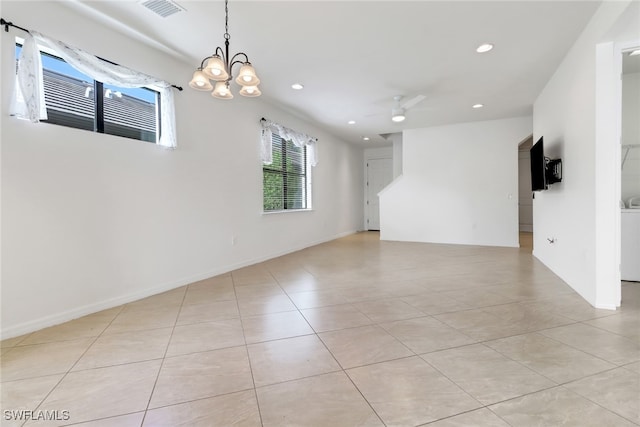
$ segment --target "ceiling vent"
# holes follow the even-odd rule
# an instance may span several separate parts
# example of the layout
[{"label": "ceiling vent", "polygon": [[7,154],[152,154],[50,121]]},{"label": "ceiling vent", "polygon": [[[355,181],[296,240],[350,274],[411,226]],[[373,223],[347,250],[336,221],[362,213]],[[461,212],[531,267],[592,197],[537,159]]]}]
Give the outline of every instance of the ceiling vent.
[{"label": "ceiling vent", "polygon": [[145,7],[160,16],[164,18],[185,10],[183,7],[174,2],[170,0],[142,0],[140,3]]}]

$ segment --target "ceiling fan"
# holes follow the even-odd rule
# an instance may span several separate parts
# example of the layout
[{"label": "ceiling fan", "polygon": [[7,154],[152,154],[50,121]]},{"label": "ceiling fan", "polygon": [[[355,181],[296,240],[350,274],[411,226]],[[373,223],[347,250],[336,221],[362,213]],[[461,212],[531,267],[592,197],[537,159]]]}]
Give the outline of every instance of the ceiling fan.
[{"label": "ceiling fan", "polygon": [[406,111],[410,109],[426,99],[426,96],[422,95],[418,95],[412,98],[408,99],[403,102],[402,101],[404,97],[401,95],[397,95],[393,97],[395,102],[391,111],[392,113],[391,121],[398,123],[404,121],[406,117],[405,115]]}]

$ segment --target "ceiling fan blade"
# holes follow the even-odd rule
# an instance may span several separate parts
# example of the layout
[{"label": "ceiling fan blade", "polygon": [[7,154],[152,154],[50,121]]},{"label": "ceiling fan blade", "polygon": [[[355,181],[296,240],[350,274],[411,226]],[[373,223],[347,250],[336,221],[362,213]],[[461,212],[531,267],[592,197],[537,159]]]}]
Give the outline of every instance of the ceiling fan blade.
[{"label": "ceiling fan blade", "polygon": [[426,99],[426,96],[422,95],[418,95],[414,97],[401,104],[401,107],[405,109],[409,109]]}]

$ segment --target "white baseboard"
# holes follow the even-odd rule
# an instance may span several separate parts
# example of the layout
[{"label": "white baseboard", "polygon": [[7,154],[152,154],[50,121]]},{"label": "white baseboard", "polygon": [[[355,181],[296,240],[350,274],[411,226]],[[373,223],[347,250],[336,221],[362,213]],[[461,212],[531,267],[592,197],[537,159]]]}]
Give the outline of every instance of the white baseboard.
[{"label": "white baseboard", "polygon": [[611,310],[616,311],[617,309],[616,305],[612,304],[596,304],[595,307],[597,309]]},{"label": "white baseboard", "polygon": [[115,307],[164,292],[202,280],[275,258],[350,235],[354,234],[360,230],[350,230],[336,235],[310,242],[285,250],[243,261],[172,281],[136,292],[79,307],[5,328],[0,331],[0,339],[6,339],[30,333],[44,328],[54,326],[90,314]]}]

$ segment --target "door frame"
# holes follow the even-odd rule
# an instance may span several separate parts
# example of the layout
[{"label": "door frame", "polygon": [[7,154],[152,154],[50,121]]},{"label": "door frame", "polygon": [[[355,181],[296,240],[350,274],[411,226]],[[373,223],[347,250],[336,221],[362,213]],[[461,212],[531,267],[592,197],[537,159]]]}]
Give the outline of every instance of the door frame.
[{"label": "door frame", "polygon": [[621,215],[619,202],[621,197],[621,165],[622,97],[622,68],[623,54],[631,49],[640,47],[640,40],[619,43],[609,42],[596,44],[596,130],[595,139],[596,177],[595,192],[596,236],[595,259],[596,270],[595,285],[595,307],[614,310],[621,305],[621,277],[620,272],[621,250]]},{"label": "door frame", "polygon": [[[520,211],[521,207],[520,196],[520,179],[518,181],[518,233],[523,231],[533,233],[533,197],[531,196],[531,219],[530,230],[521,230]],[[531,144],[533,144],[533,135],[531,135],[522,141],[518,145],[518,178],[520,178],[521,173],[520,161],[521,157],[521,153],[525,153],[530,159],[530,155],[528,152],[529,148],[525,148],[523,151],[520,147],[527,143],[527,141],[531,140]],[[527,164],[527,168],[526,174],[530,177],[530,164]],[[528,194],[530,195],[533,193],[529,188]]]}]

